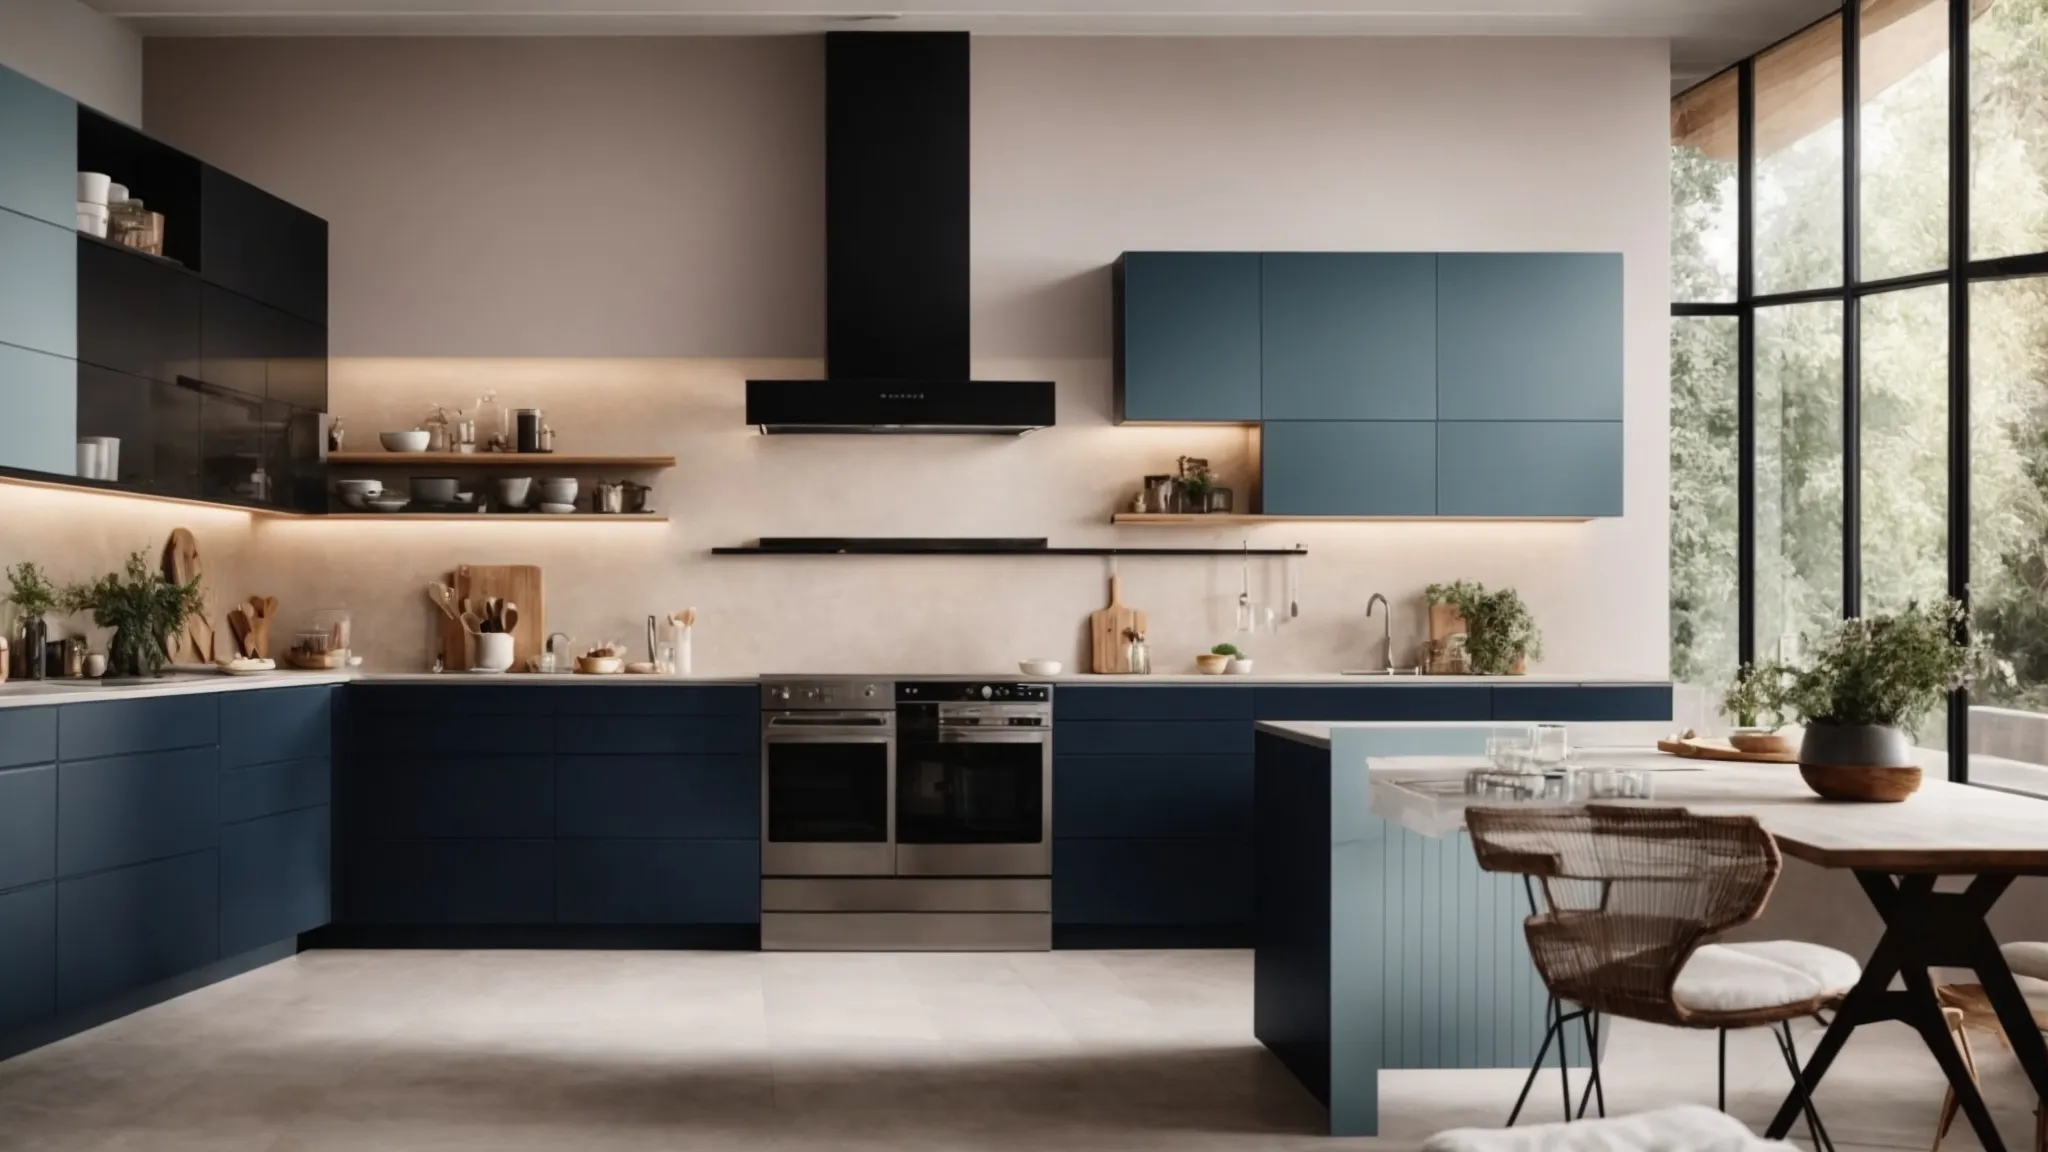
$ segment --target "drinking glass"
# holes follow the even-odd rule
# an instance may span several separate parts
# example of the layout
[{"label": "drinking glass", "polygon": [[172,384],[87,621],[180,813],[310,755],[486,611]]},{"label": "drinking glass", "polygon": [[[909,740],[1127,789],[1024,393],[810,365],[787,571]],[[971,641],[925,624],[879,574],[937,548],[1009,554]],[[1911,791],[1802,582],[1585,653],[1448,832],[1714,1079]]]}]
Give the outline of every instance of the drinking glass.
[{"label": "drinking glass", "polygon": [[1569,743],[1567,730],[1562,724],[1538,724],[1533,727],[1531,737],[1533,758],[1541,766],[1552,767],[1562,764],[1569,756]]},{"label": "drinking glass", "polygon": [[1527,770],[1526,761],[1533,747],[1527,729],[1496,729],[1486,741],[1486,755],[1489,762],[1495,769],[1504,772],[1519,772]]}]

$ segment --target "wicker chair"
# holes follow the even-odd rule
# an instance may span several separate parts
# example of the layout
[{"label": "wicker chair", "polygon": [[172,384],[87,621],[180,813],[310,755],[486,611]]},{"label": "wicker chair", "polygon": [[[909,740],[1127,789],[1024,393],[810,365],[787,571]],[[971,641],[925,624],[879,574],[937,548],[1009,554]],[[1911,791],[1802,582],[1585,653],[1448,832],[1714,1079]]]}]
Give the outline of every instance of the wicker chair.
[{"label": "wicker chair", "polygon": [[[1712,938],[1758,917],[1783,867],[1775,843],[1752,817],[1696,815],[1682,809],[1598,805],[1569,809],[1469,809],[1465,816],[1479,864],[1485,871],[1521,875],[1529,883],[1532,909],[1524,928],[1533,961],[1553,998],[1549,1029],[1508,1124],[1513,1125],[1555,1038],[1561,1074],[1566,1067],[1564,1028],[1579,1021],[1585,1030],[1593,1064],[1586,1094],[1605,1094],[1599,1079],[1598,1024],[1602,1015],[1721,1032],[1720,1102],[1725,1111],[1727,1030],[1769,1026],[1798,1089],[1804,1088],[1789,1023],[1835,1005],[1861,977],[1860,964],[1840,951],[1788,940],[1714,945]],[[1805,1118],[1817,1149],[1833,1148],[1811,1102],[1805,1100]],[[1571,1118],[1569,1082],[1564,1105]]]}]

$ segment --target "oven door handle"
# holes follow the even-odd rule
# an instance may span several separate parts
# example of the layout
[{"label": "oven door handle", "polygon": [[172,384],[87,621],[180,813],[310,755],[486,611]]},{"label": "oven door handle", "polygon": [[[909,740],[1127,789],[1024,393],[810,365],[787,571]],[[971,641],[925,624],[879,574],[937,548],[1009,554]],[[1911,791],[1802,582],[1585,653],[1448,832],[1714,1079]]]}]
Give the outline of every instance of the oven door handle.
[{"label": "oven door handle", "polygon": [[968,728],[959,729],[941,728],[938,733],[939,742],[943,744],[1041,744],[1049,742],[1051,733],[1045,729]]},{"label": "oven door handle", "polygon": [[764,736],[764,742],[771,745],[784,744],[872,744],[889,745],[896,741],[893,733],[871,729],[831,729],[811,728],[795,730],[770,730]]}]

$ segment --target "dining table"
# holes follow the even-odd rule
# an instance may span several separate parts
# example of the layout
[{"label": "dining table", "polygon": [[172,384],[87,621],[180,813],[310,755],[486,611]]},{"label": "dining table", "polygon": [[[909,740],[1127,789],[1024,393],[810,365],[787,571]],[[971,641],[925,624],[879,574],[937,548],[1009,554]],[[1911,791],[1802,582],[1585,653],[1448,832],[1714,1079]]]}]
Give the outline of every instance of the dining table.
[{"label": "dining table", "polygon": [[[1857,1028],[1897,1020],[1915,1029],[1945,1074],[1963,1112],[1988,1152],[2006,1148],[1942,1013],[1931,968],[1966,968],[1974,972],[2038,1098],[2048,1104],[2048,1046],[1987,922],[1987,915],[2020,876],[2048,876],[2048,800],[1928,777],[1914,794],[1895,804],[1824,801],[1806,787],[1795,765],[1686,761],[1647,750],[1611,749],[1573,754],[1585,766],[1642,771],[1650,783],[1650,796],[1632,803],[1682,807],[1698,813],[1751,815],[1774,840],[1783,855],[1825,869],[1851,873],[1884,925],[1859,981],[1841,1002],[1800,1074],[1809,1092],[1820,1084]],[[1410,756],[1376,758],[1370,763],[1373,813],[1418,829],[1462,827],[1463,809],[1507,803],[1554,804],[1558,801],[1517,802],[1463,795],[1453,785],[1486,761],[1474,757]],[[1783,1139],[1801,1115],[1801,1094],[1795,1087],[1766,1129],[1766,1138]]]}]

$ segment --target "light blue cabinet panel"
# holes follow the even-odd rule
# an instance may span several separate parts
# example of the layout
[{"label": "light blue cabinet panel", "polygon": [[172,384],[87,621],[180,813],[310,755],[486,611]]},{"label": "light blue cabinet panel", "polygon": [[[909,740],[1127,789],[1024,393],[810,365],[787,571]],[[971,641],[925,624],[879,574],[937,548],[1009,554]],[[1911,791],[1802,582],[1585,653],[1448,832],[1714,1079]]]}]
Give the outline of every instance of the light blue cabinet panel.
[{"label": "light blue cabinet panel", "polygon": [[1263,256],[1262,327],[1263,418],[1267,420],[1341,420],[1428,421],[1437,417],[1436,255],[1432,253],[1276,253]]},{"label": "light blue cabinet panel", "polygon": [[54,765],[0,770],[0,891],[54,878],[56,871],[57,770]]},{"label": "light blue cabinet panel", "polygon": [[1426,422],[1325,422],[1285,421],[1265,423],[1262,433],[1263,504],[1266,514],[1313,516],[1430,516],[1438,512],[1438,446],[1432,425]]},{"label": "light blue cabinet panel", "polygon": [[75,221],[77,154],[77,106],[71,99],[18,73],[0,67],[0,159],[0,209],[9,209],[69,230]]},{"label": "light blue cabinet panel", "polygon": [[1622,420],[1623,379],[1622,258],[1612,253],[1445,253],[1438,260],[1438,371],[1437,418],[1444,420]]},{"label": "light blue cabinet panel", "polygon": [[77,357],[77,243],[75,230],[7,211],[0,211],[0,342],[61,357]]},{"label": "light blue cabinet panel", "polygon": [[1590,518],[1620,516],[1623,511],[1623,425],[1619,422],[1549,422],[1467,422],[1438,424],[1438,513],[1445,516]]},{"label": "light blue cabinet panel", "polygon": [[1117,421],[1200,422],[1254,422],[1260,419],[1260,256],[1254,253],[1149,252],[1125,254],[1114,269]]},{"label": "light blue cabinet panel", "polygon": [[[0,465],[68,476],[75,475],[77,430],[77,363],[67,358],[0,343]],[[0,264],[0,297],[5,295],[4,282],[13,274]]]}]

